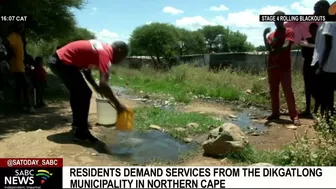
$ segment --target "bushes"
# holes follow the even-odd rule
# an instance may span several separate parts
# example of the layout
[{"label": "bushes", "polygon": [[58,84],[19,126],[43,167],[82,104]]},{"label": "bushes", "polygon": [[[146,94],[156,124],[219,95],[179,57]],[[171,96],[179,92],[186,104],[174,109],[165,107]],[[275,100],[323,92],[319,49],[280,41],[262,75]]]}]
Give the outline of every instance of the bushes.
[{"label": "bushes", "polygon": [[295,141],[281,152],[281,164],[289,165],[304,166],[336,166],[336,130],[335,132],[336,125],[336,121],[332,120],[328,125],[324,119],[318,118],[317,123],[315,127],[316,133],[314,137],[309,137],[308,132],[305,133],[302,137],[296,136]]}]

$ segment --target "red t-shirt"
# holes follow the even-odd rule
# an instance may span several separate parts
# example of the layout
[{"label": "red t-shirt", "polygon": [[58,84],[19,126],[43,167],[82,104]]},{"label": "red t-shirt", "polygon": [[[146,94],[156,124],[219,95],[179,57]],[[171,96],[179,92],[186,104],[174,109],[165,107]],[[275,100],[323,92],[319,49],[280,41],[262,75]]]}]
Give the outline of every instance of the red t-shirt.
[{"label": "red t-shirt", "polygon": [[58,56],[62,62],[69,65],[73,65],[81,69],[86,69],[97,68],[104,73],[108,73],[110,67],[112,62],[113,52],[112,46],[107,44],[102,43],[97,40],[82,40],[78,41],[72,42],[61,48],[56,51]]},{"label": "red t-shirt", "polygon": [[[270,53],[268,59],[268,67],[269,69],[276,68],[287,71],[291,69],[291,50],[290,48],[280,53]],[[272,48],[278,48],[283,46],[286,40],[294,43],[295,41],[294,31],[290,28],[286,28],[286,30],[284,31],[279,31],[277,30],[269,35],[268,40]]]},{"label": "red t-shirt", "polygon": [[38,66],[40,67],[36,67],[33,71],[34,76],[37,81],[45,82],[46,80],[46,74],[47,74],[44,68],[42,67],[44,66]]}]

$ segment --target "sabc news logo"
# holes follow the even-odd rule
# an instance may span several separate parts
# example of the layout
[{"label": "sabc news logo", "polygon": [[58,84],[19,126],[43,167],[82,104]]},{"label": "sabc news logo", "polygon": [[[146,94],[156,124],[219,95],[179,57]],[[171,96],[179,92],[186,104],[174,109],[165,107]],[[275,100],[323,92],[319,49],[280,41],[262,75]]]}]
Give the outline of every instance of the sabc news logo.
[{"label": "sabc news logo", "polygon": [[[37,170],[37,172],[36,174],[34,169],[27,170],[22,170],[16,169],[15,172],[14,176],[5,176],[5,185],[41,185],[45,183],[53,174],[46,170],[41,170],[43,169]],[[37,181],[39,177],[40,179],[40,183],[35,183],[36,179]]]}]

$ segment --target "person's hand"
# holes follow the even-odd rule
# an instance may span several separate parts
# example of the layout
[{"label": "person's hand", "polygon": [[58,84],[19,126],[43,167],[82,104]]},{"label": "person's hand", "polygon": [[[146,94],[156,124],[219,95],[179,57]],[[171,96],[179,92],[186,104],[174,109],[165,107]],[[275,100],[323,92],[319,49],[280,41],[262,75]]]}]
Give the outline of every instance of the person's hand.
[{"label": "person's hand", "polygon": [[269,27],[268,27],[264,29],[263,35],[266,36],[267,34],[271,32],[271,28]]},{"label": "person's hand", "polygon": [[323,72],[323,68],[321,67],[320,67],[316,70],[315,74],[318,75],[319,75]]},{"label": "person's hand", "polygon": [[300,41],[299,45],[302,46],[307,46],[308,44],[308,42],[304,40],[302,41]]},{"label": "person's hand", "polygon": [[116,108],[117,110],[118,115],[123,112],[126,111],[127,111],[127,107],[124,105],[120,103]]}]

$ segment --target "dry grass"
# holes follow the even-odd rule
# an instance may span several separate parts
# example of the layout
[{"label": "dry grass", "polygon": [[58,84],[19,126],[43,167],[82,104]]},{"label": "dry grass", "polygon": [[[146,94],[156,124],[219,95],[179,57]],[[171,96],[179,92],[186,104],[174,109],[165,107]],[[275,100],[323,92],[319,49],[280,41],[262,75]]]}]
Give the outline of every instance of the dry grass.
[{"label": "dry grass", "polygon": [[[225,100],[245,102],[245,103],[264,106],[269,104],[269,99],[267,73],[262,73],[257,75],[246,72],[229,69],[222,70],[217,73],[211,72],[206,68],[200,68],[187,65],[182,65],[173,68],[170,72],[160,72],[147,67],[138,70],[119,67],[115,70],[115,74],[119,77],[112,78],[112,84],[116,85],[123,86],[127,83],[130,88],[149,93],[162,93],[172,95],[176,101],[189,102],[192,97],[196,95],[207,96],[213,98],[221,98]],[[298,106],[300,109],[304,108],[304,88],[302,74],[295,72],[292,75],[293,84],[292,84]],[[282,107],[286,109],[286,105],[283,93],[281,91],[281,99]]]}]

